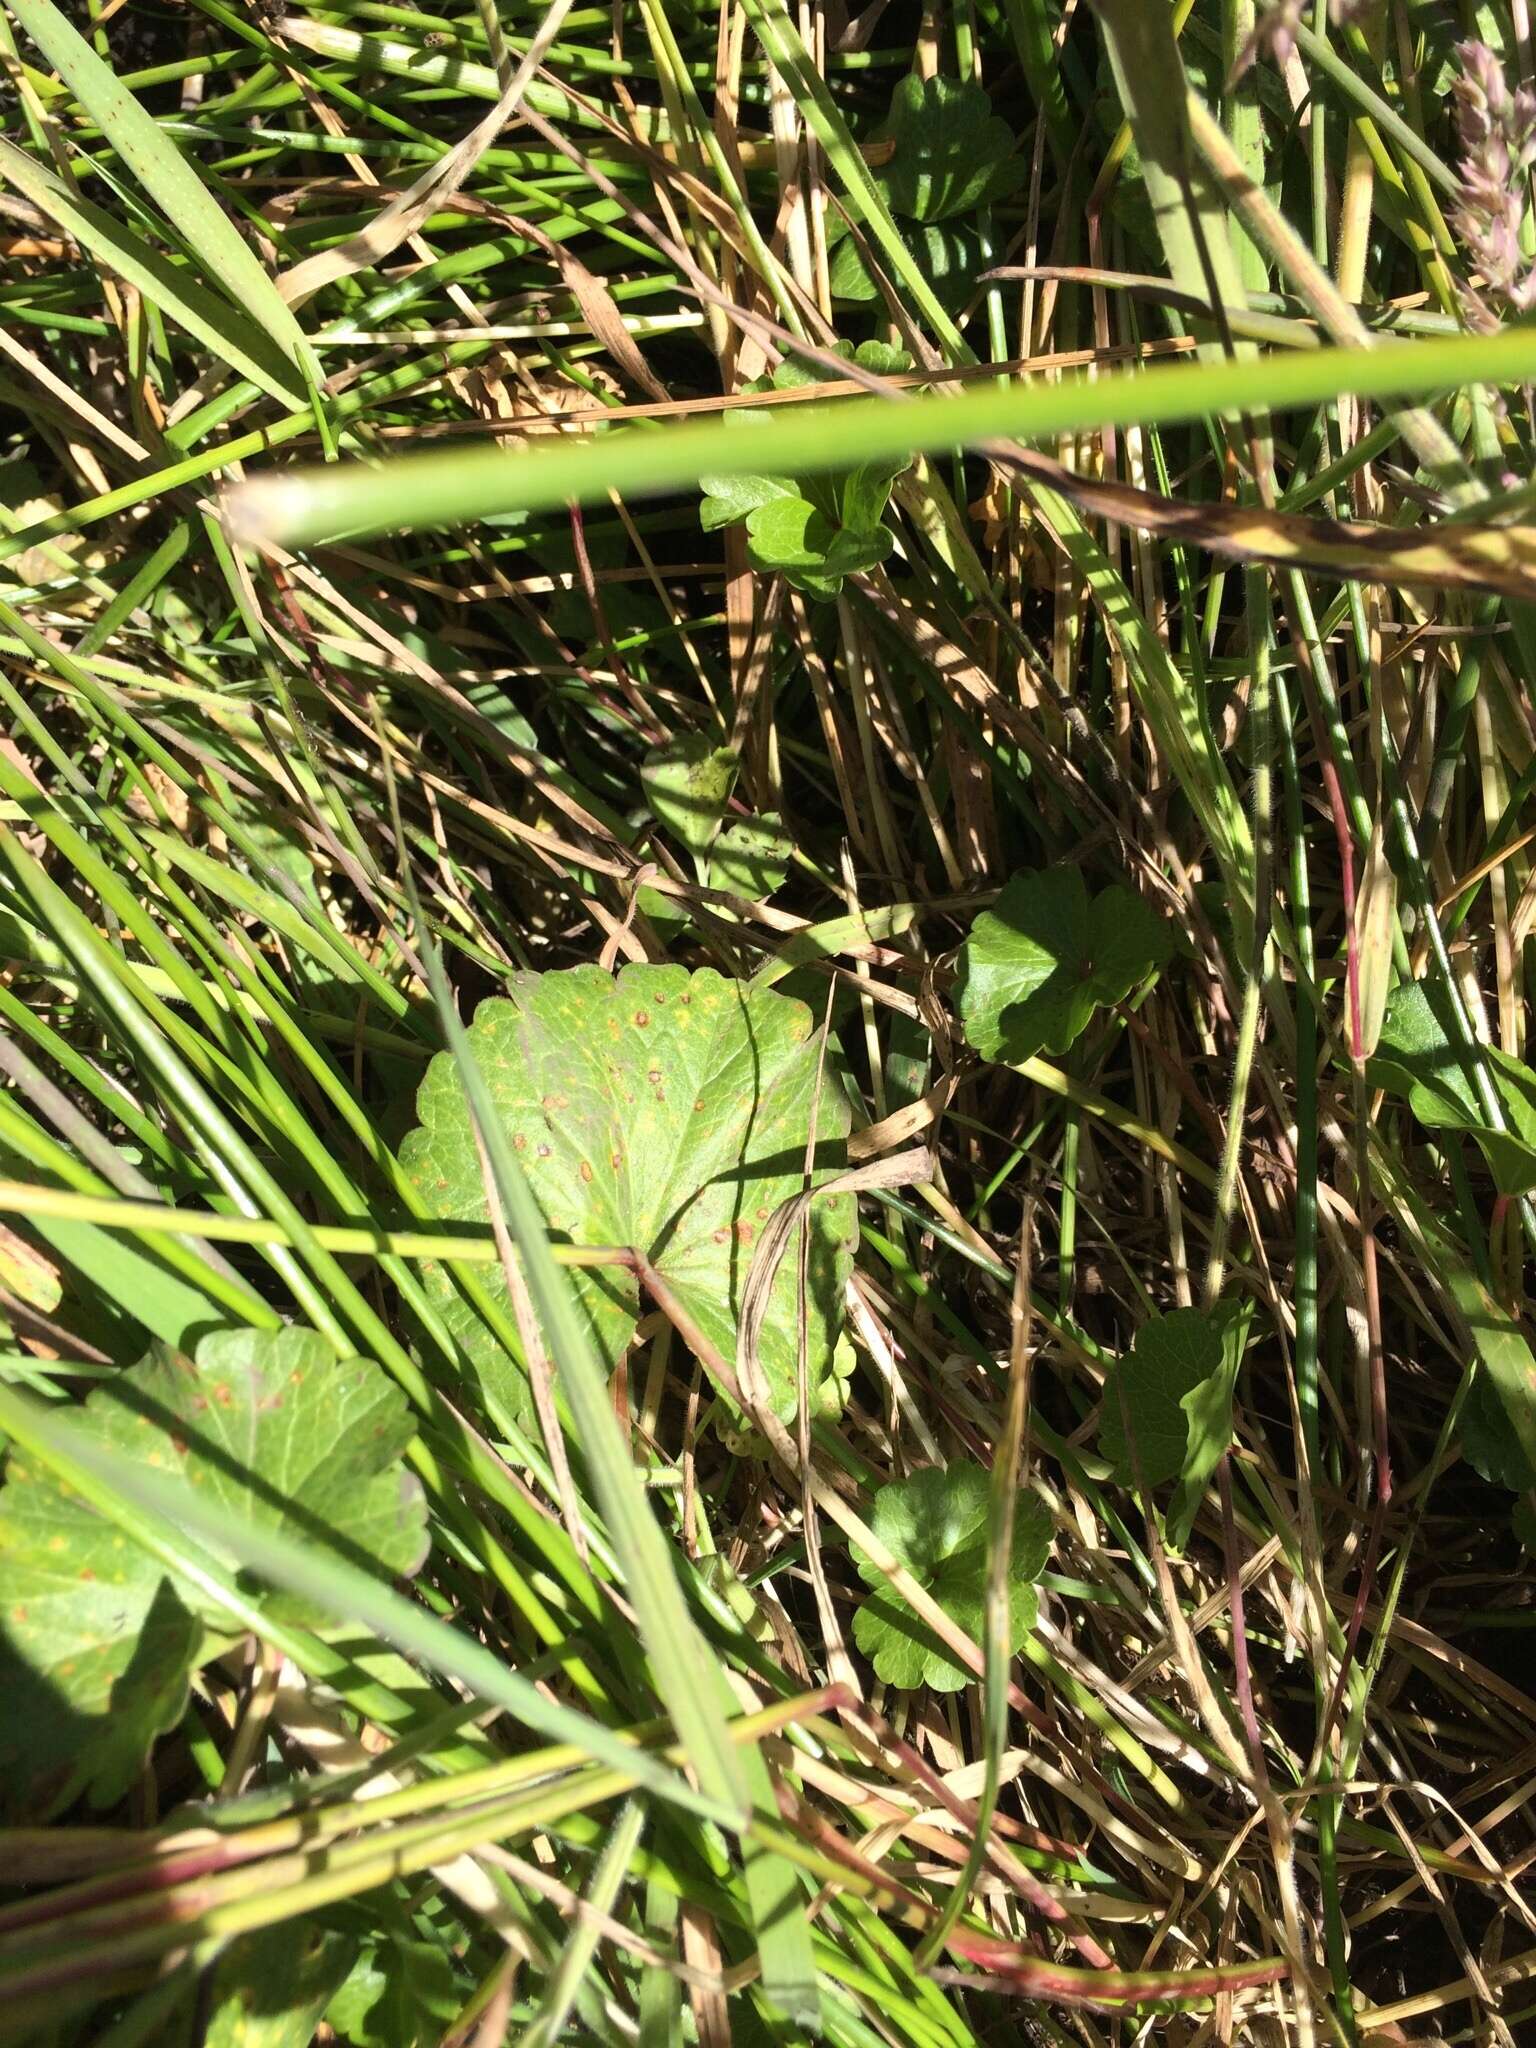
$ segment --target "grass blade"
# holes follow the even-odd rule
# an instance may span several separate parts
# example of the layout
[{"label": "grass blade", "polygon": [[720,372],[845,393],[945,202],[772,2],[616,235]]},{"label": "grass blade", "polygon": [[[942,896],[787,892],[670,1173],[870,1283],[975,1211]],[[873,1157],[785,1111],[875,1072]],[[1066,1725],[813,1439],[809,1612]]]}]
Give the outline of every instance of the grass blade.
[{"label": "grass blade", "polygon": [[201,262],[205,279],[257,322],[286,360],[303,372],[307,352],[302,330],[277,292],[272,280],[181,152],[51,0],[14,0],[11,10],[33,42],[62,77],[120,157]]},{"label": "grass blade", "polygon": [[304,388],[284,354],[264,331],[225,298],[206,289],[190,274],[100,207],[78,195],[54,173],[0,137],[0,179],[29,200],[109,270],[131,284],[227,364],[289,407],[304,404]]},{"label": "grass blade", "polygon": [[[1536,332],[1512,329],[1491,336],[1467,335],[1364,350],[1331,348],[1239,361],[1171,365],[1092,378],[1073,375],[1053,384],[1025,381],[897,403],[871,397],[815,401],[784,407],[774,422],[774,461],[785,472],[814,474],[904,455],[979,445],[1006,438],[1043,440],[1112,427],[1164,424],[1249,408],[1310,408],[1348,394],[1377,399],[1420,397],[1480,382],[1517,384],[1536,378]],[[429,528],[509,513],[605,500],[610,491],[648,494],[696,484],[704,474],[747,474],[761,462],[762,447],[727,420],[662,428],[618,428],[588,440],[561,440],[512,453],[489,449],[415,455],[388,466],[348,464],[254,479],[230,494],[229,507],[238,532],[296,548],[346,536]]]}]

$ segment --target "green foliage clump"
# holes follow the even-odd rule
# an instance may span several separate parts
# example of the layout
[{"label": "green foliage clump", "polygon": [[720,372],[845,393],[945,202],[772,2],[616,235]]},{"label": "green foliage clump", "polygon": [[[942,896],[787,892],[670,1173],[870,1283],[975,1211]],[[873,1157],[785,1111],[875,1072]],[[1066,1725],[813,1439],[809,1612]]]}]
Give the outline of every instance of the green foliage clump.
[{"label": "green foliage clump", "polygon": [[[879,567],[896,543],[883,517],[895,479],[908,467],[909,458],[905,456],[860,464],[850,470],[796,479],[765,474],[705,476],[700,520],[706,531],[744,522],[750,563],[765,573],[780,573],[793,587],[818,600],[831,600],[839,594],[847,576]],[[911,367],[910,356],[881,342],[840,343],[835,352],[859,367],[886,377]],[[792,390],[816,381],[816,373],[788,360],[749,389]],[[772,414],[757,417],[750,411],[741,417],[761,432]]]}]

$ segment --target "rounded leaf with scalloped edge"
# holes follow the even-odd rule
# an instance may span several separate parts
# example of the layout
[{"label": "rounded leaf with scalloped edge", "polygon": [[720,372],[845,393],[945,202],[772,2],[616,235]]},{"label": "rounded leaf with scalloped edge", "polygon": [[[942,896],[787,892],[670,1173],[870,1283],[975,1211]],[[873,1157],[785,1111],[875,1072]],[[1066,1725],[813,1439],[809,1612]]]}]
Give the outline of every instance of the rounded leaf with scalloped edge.
[{"label": "rounded leaf with scalloped edge", "polygon": [[[813,1180],[824,1180],[842,1167],[851,1109],[830,1071],[818,1088],[819,1056],[810,1010],[790,997],[703,969],[635,964],[613,975],[589,965],[514,976],[506,996],[483,1001],[469,1029],[469,1041],[553,1241],[638,1251],[651,1261],[703,1332],[729,1362],[735,1357],[741,1297],[758,1236],[778,1205],[801,1191],[813,1118],[817,1144]],[[400,1161],[433,1218],[483,1226],[489,1214],[465,1093],[450,1055],[437,1056],[417,1098],[421,1125],[405,1140]],[[812,1204],[807,1279],[808,1372],[816,1414],[840,1414],[852,1356],[839,1334],[858,1227],[853,1197],[837,1194]],[[526,1425],[533,1419],[527,1381],[493,1327],[438,1264],[425,1268],[428,1291],[478,1376],[482,1407]],[[642,1304],[634,1271],[617,1263],[570,1269],[572,1287],[600,1356],[615,1369],[634,1335]],[[792,1254],[779,1267],[762,1336],[761,1360],[776,1414],[787,1424],[796,1412],[798,1261]],[[476,1267],[480,1282],[509,1315],[505,1283],[497,1269]]]},{"label": "rounded leaf with scalloped edge", "polygon": [[[879,1489],[869,1522],[874,1534],[962,1630],[978,1643],[982,1641],[988,1571],[989,1476],[975,1465],[955,1464],[945,1469],[927,1467]],[[854,1616],[854,1638],[883,1683],[902,1689],[960,1690],[975,1674],[958,1664],[907,1605],[871,1558],[855,1548],[852,1554],[858,1573],[872,1590]],[[1050,1512],[1034,1493],[1019,1494],[1010,1560],[1009,1650],[1016,1653],[1034,1628],[1038,1612],[1035,1585],[1052,1547]]]}]

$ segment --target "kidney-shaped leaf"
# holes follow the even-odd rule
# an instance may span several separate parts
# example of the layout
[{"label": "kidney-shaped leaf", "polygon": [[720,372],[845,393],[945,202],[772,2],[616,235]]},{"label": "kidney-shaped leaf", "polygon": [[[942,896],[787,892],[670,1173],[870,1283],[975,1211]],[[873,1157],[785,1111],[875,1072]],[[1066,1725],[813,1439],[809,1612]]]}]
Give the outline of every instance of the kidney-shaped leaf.
[{"label": "kidney-shaped leaf", "polygon": [[700,511],[701,525],[705,531],[713,531],[745,519],[750,513],[775,500],[797,496],[796,487],[790,480],[757,473],[707,475],[699,480],[703,496]]},{"label": "kidney-shaped leaf", "polygon": [[720,833],[711,850],[708,878],[709,887],[729,891],[755,902],[769,897],[783,884],[794,852],[794,839],[781,825],[777,813],[766,813],[761,816],[734,821]]},{"label": "kidney-shaped leaf", "polygon": [[[973,1641],[982,1641],[988,1569],[989,1477],[977,1466],[957,1464],[946,1469],[926,1468],[882,1487],[875,1497],[870,1526],[883,1544]],[[872,1590],[855,1615],[854,1637],[884,1683],[908,1689],[924,1685],[943,1691],[958,1690],[973,1678],[920,1622],[870,1558],[855,1549],[855,1567]],[[1050,1514],[1036,1495],[1019,1494],[1010,1559],[1009,1649],[1016,1652],[1035,1625],[1038,1604],[1034,1584],[1044,1567],[1052,1541]]]},{"label": "kidney-shaped leaf", "polygon": [[[740,1301],[756,1237],[779,1204],[801,1191],[819,1067],[810,1013],[800,1002],[703,970],[635,964],[612,977],[593,965],[514,977],[508,996],[481,1003],[468,1037],[552,1236],[575,1244],[627,1247],[647,1255],[725,1358],[734,1359]],[[466,1098],[453,1061],[439,1054],[417,1099],[422,1126],[407,1138],[400,1159],[434,1216],[484,1224],[487,1211]],[[846,1368],[837,1358],[843,1294],[857,1232],[853,1197],[834,1195],[812,1205],[807,1306],[809,1371],[821,1413],[840,1408]],[[490,1394],[520,1420],[532,1416],[525,1384],[497,1340],[441,1268],[428,1268],[428,1284]],[[574,1268],[572,1283],[602,1357],[616,1365],[632,1335],[639,1310],[637,1283],[628,1269]],[[794,1414],[797,1367],[797,1261],[789,1257],[774,1280],[760,1357],[782,1420]],[[815,1110],[819,1181],[838,1169],[851,1117],[836,1085],[827,1085]]]},{"label": "kidney-shaped leaf", "polygon": [[1170,956],[1169,929],[1128,889],[1115,883],[1091,900],[1080,869],[1071,866],[1016,874],[1002,891],[994,908],[978,915],[962,953],[958,1001],[967,1040],[987,1059],[1016,1064],[1043,1050],[1065,1052],[1085,1027],[1096,1008],[1119,1002]]},{"label": "kidney-shaped leaf", "polygon": [[[356,1565],[388,1574],[414,1571],[426,1553],[425,1508],[418,1482],[398,1462],[414,1431],[405,1397],[370,1360],[338,1361],[331,1345],[312,1331],[221,1331],[204,1338],[193,1357],[162,1347],[93,1394],[80,1412],[80,1427],[99,1442],[195,1485],[237,1520],[278,1528],[309,1545],[337,1549]],[[53,1808],[86,1791],[100,1804],[116,1798],[140,1767],[154,1737],[180,1717],[206,1623],[224,1626],[227,1612],[163,1566],[27,1455],[12,1453],[0,1493],[0,1683],[7,1705],[0,1722],[0,1797],[7,1789],[27,1807]],[[331,1618],[286,1595],[266,1594],[267,1611],[302,1622]]]},{"label": "kidney-shaped leaf", "polygon": [[[951,220],[940,223],[907,224],[901,237],[916,263],[920,266],[939,304],[948,310],[960,310],[972,294],[984,264],[982,236],[969,221]],[[881,295],[881,289],[866,260],[864,239],[852,233],[845,221],[829,230],[829,285],[833,298],[857,304],[874,303]]]}]

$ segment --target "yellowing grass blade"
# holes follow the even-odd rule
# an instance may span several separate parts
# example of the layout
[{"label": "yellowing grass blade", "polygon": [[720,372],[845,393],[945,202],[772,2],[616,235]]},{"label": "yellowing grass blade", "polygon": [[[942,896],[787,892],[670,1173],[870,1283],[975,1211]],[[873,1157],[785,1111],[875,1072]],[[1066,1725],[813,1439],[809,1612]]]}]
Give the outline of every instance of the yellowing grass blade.
[{"label": "yellowing grass blade", "polygon": [[1375,1052],[1381,1031],[1392,980],[1393,935],[1396,922],[1397,883],[1386,854],[1383,820],[1379,816],[1373,829],[1355,905],[1355,932],[1359,965],[1359,1057],[1368,1058]]}]

